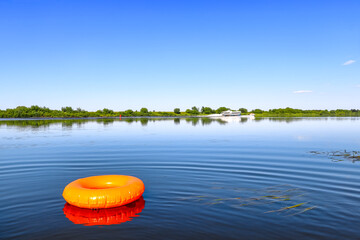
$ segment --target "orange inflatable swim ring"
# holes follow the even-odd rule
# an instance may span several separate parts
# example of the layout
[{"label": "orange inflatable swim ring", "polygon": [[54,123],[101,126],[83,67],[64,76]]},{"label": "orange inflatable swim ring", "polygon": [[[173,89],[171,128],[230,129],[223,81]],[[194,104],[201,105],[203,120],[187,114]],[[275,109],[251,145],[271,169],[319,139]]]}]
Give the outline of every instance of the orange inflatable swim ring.
[{"label": "orange inflatable swim ring", "polygon": [[135,201],[141,197],[145,189],[145,187],[142,181],[136,177],[123,175],[104,175],[102,176],[95,176],[79,179],[72,182],[66,186],[63,192],[63,198],[70,204],[82,208],[90,208],[90,209],[118,207]]},{"label": "orange inflatable swim ring", "polygon": [[105,225],[120,224],[132,220],[132,218],[140,216],[137,214],[141,213],[145,206],[145,202],[142,196],[141,198],[127,205],[113,208],[101,209],[89,209],[81,208],[71,205],[67,203],[64,206],[63,211],[66,217],[75,224],[81,224],[86,226]]}]

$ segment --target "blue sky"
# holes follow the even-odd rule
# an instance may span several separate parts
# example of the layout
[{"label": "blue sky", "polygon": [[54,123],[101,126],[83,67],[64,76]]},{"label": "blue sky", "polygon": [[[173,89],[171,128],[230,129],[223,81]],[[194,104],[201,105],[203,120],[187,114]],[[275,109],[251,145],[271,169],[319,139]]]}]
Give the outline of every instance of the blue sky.
[{"label": "blue sky", "polygon": [[148,108],[152,110],[172,110],[176,107],[184,108],[207,106],[215,108],[225,106],[235,109],[240,107],[264,109],[286,107],[313,109],[360,108],[360,0],[316,1],[238,1],[164,1],[109,1],[76,0],[60,1],[36,0],[1,0],[0,8],[0,109],[11,108],[20,105],[28,106],[37,105],[58,109],[64,106],[80,107],[89,110],[107,108],[118,110]]}]

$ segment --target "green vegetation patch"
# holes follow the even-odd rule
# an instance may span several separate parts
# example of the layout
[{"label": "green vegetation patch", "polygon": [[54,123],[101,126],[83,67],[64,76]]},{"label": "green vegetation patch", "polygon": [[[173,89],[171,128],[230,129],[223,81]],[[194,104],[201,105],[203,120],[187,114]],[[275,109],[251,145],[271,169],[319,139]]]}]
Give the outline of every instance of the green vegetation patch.
[{"label": "green vegetation patch", "polygon": [[352,162],[355,163],[359,161],[360,161],[360,151],[350,151],[344,150],[342,151],[330,151],[326,152],[318,151],[311,151],[309,152],[310,154],[326,156],[334,162],[339,162],[347,160]]}]

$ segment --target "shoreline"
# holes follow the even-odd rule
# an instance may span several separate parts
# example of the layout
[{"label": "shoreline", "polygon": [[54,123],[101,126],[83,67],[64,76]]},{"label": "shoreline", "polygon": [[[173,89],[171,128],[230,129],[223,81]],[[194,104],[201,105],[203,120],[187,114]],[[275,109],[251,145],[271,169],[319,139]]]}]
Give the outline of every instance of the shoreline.
[{"label": "shoreline", "polygon": [[43,118],[39,117],[33,118],[0,118],[0,121],[18,121],[35,120],[33,121],[42,120],[92,120],[111,119],[115,120],[130,119],[176,119],[199,118],[206,118],[215,119],[224,118],[233,119],[240,118],[238,119],[244,118],[253,120],[256,119],[272,118],[270,119],[279,118],[297,118],[295,119],[302,118],[356,118],[360,118],[360,116],[254,116],[247,115],[237,116],[226,116],[228,117],[220,116],[214,116],[201,115],[197,116],[145,116],[123,117],[82,117],[76,118],[78,117],[60,118],[45,117]]}]

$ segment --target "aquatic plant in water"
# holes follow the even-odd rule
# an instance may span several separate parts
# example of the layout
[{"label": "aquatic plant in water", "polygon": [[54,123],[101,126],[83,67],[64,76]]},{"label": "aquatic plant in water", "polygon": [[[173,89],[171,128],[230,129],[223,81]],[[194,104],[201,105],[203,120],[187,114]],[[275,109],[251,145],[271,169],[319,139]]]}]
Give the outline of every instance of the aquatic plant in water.
[{"label": "aquatic plant in water", "polygon": [[358,161],[360,161],[360,151],[349,151],[346,150],[342,151],[330,151],[326,152],[316,151],[310,151],[309,153],[316,155],[319,155],[326,156],[334,162],[339,162],[347,160],[351,161],[354,163]]},{"label": "aquatic plant in water", "polygon": [[180,200],[199,202],[210,206],[220,204],[224,204],[237,209],[245,209],[250,207],[255,208],[260,208],[262,213],[267,213],[265,214],[274,213],[281,214],[284,216],[291,216],[301,214],[316,208],[317,206],[310,205],[310,202],[305,200],[306,193],[302,190],[298,188],[295,188],[289,185],[279,185],[261,189],[255,189],[237,188],[227,189],[223,187],[216,186],[211,189],[217,190],[221,189],[226,190],[232,195],[242,195],[233,197],[221,198],[217,194],[211,195],[199,195],[182,198]]}]

